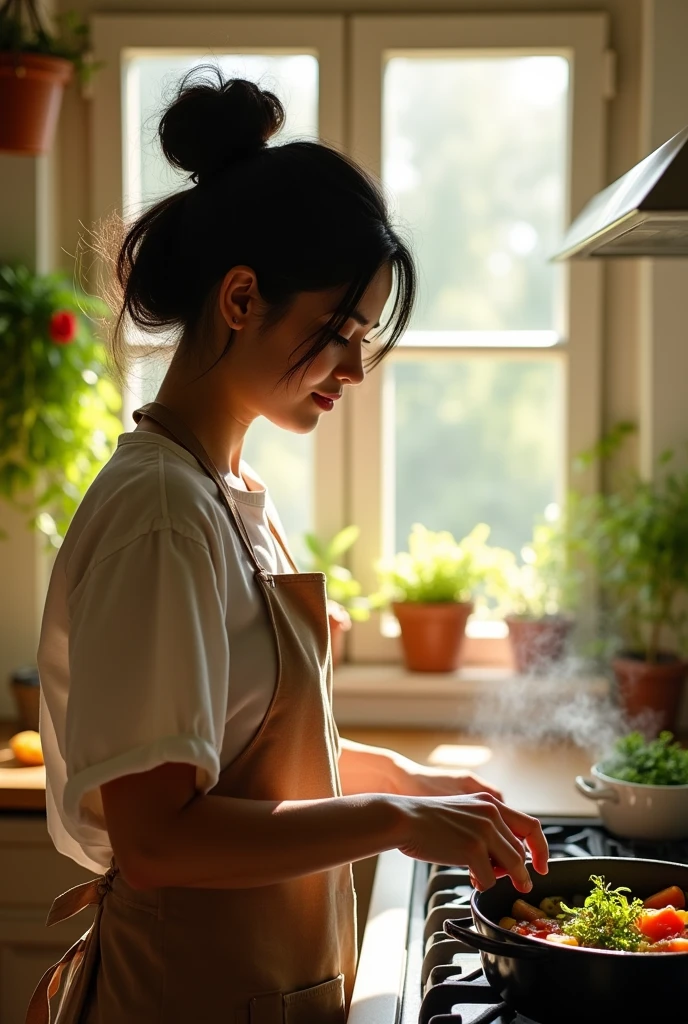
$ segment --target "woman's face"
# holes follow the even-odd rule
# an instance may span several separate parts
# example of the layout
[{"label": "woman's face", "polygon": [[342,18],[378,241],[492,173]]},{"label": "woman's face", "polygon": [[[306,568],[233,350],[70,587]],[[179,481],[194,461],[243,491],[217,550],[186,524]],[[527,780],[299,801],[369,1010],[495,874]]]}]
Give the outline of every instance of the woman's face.
[{"label": "woman's face", "polygon": [[274,325],[260,333],[264,310],[253,271],[235,266],[225,278],[220,292],[218,309],[225,337],[227,325],[235,331],[231,347],[222,362],[234,412],[246,425],[261,415],[282,428],[299,433],[311,432],[321,416],[329,413],[348,386],[360,384],[366,375],[362,363],[370,353],[368,339],[374,334],[392,287],[392,272],[390,266],[382,266],[358,304],[355,317],[350,319],[312,362],[285,379],[285,375],[311,346],[298,347],[315,331],[326,324],[344,293],[344,288],[298,294],[287,313]]}]

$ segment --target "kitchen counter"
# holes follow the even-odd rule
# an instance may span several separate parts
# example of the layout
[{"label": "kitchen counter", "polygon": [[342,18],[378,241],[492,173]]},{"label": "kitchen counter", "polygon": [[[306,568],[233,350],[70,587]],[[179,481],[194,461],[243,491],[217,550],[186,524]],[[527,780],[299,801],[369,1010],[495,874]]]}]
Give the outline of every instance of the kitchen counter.
[{"label": "kitchen counter", "polygon": [[547,743],[539,746],[504,736],[487,741],[455,731],[394,729],[369,729],[348,727],[340,732],[354,741],[391,748],[421,763],[471,770],[502,790],[506,802],[526,812],[543,815],[595,816],[595,804],[579,794],[574,785],[575,775],[589,773],[591,758],[587,752],[569,743]]},{"label": "kitchen counter", "polygon": [[[593,805],[575,791],[573,780],[576,774],[588,773],[591,759],[586,752],[570,744],[562,743],[537,746],[503,737],[488,741],[456,731],[364,728],[348,727],[340,731],[354,741],[391,748],[421,763],[470,769],[502,789],[507,802],[523,810],[539,814],[588,815],[595,812]],[[0,722],[0,810],[41,810],[45,808],[45,769],[41,767],[21,767],[15,762],[7,741],[17,729],[16,723]]]},{"label": "kitchen counter", "polygon": [[[595,812],[593,805],[577,793],[572,782],[576,774],[587,773],[590,766],[590,755],[575,746],[563,743],[535,746],[502,737],[497,740],[486,741],[454,731],[397,729],[370,729],[347,727],[341,733],[355,741],[391,748],[421,763],[468,768],[502,789],[507,802],[523,810],[539,814],[588,815]],[[0,722],[0,810],[43,810],[45,806],[45,769],[41,767],[21,767],[15,762],[7,741],[17,729],[16,723]]]},{"label": "kitchen counter", "polygon": [[45,770],[43,766],[23,767],[16,762],[8,743],[10,737],[21,729],[16,722],[0,721],[0,810],[28,810],[39,811],[45,809]]}]

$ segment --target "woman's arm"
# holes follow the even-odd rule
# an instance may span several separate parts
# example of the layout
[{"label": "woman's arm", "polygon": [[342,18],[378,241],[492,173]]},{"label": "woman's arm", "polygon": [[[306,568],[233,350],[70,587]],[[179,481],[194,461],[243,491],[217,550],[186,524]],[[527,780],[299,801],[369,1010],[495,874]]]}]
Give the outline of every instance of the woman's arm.
[{"label": "woman's arm", "polygon": [[547,871],[547,846],[538,820],[504,806],[489,795],[419,799],[374,793],[317,800],[270,802],[199,794],[195,789],[196,768],[190,764],[166,764],[147,772],[124,776],[101,786],[104,814],[115,857],[126,880],[134,887],[244,888],[269,885],[364,858],[395,847],[411,856],[432,862],[468,864],[481,887],[489,887],[500,873],[508,873],[522,891],[529,891],[531,884],[525,868],[524,840],[533,853],[536,869]]},{"label": "woman's arm", "polygon": [[420,764],[390,749],[366,745],[342,738],[340,744],[339,769],[343,792],[347,794],[374,792],[417,796],[435,796],[455,794],[489,793],[501,800],[502,796],[498,789],[470,771],[428,767]]}]

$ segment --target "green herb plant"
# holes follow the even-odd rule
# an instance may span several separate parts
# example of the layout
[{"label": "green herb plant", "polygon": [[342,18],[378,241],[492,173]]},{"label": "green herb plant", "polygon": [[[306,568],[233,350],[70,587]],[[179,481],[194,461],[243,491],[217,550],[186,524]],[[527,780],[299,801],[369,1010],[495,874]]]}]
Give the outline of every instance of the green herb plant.
[{"label": "green herb plant", "polygon": [[0,6],[0,51],[34,54],[65,59],[73,62],[77,79],[83,84],[88,83],[93,75],[102,65],[90,59],[90,43],[88,26],[73,10],[55,18],[56,32],[51,32],[47,30],[38,10],[36,0],[5,0]]},{"label": "green herb plant", "polygon": [[545,517],[534,524],[532,539],[521,549],[519,562],[509,551],[505,553],[508,557],[504,558],[502,577],[505,583],[505,590],[501,604],[503,612],[533,620],[564,614],[573,610],[577,599],[580,575],[571,564],[568,534],[558,506],[552,505],[545,510]]},{"label": "green herb plant", "polygon": [[35,275],[23,266],[0,265],[0,496],[29,516],[31,524],[43,533],[52,547],[58,547],[85,491],[113,451],[123,427],[117,413],[122,405],[120,395],[106,374],[105,350],[94,332],[92,317],[103,317],[108,311],[100,301],[77,291],[58,275]]},{"label": "green herb plant", "polygon": [[593,875],[589,878],[594,887],[581,908],[570,908],[561,903],[562,930],[577,939],[580,945],[588,947],[632,952],[638,950],[642,937],[636,923],[644,908],[642,900],[635,898],[630,902],[624,894],[631,891],[626,887],[612,889],[602,876]]},{"label": "green herb plant", "polygon": [[361,586],[348,569],[339,563],[343,556],[353,545],[360,535],[359,526],[351,525],[340,531],[328,541],[324,541],[312,533],[304,534],[304,541],[312,557],[311,571],[324,572],[326,579],[326,588],[328,597],[345,607],[353,621],[363,621],[369,618],[372,605],[370,599],[363,596]]},{"label": "green herb plant", "polygon": [[397,553],[392,558],[380,560],[376,565],[380,586],[379,600],[385,602],[447,603],[452,602],[464,602],[474,599],[479,588],[486,594],[496,592],[499,585],[503,586],[502,572],[505,552],[487,544],[491,528],[485,524],[479,524],[458,543],[449,531],[432,532],[420,524],[414,524],[409,538],[407,551]]},{"label": "green herb plant", "polygon": [[635,731],[617,740],[611,755],[603,764],[604,775],[630,783],[659,786],[688,785],[688,750],[684,749],[675,741],[671,732],[664,731],[655,739],[646,741],[642,733]]},{"label": "green herb plant", "polygon": [[[585,497],[573,494],[569,505],[573,542],[582,556],[595,570],[606,609],[618,632],[618,646],[628,653],[651,663],[659,662],[666,651],[665,640],[669,635],[680,653],[688,644],[688,613],[685,606],[688,593],[688,470],[672,469],[673,452],[667,452],[658,460],[653,480],[644,480],[636,472],[625,473],[612,481],[608,492]],[[597,458],[608,459],[632,430],[629,424],[621,424],[605,441],[578,459],[584,465]]]}]

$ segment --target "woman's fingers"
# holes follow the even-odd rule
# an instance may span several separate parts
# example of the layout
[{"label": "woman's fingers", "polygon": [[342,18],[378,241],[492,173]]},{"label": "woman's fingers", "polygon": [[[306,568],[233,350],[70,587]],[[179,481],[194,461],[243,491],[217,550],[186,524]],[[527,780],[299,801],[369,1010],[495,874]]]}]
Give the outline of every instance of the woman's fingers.
[{"label": "woman's fingers", "polygon": [[531,854],[534,869],[540,874],[548,874],[548,864],[549,848],[540,821],[536,818],[511,808],[506,805],[502,805],[502,812],[504,820],[514,835],[523,840]]}]

